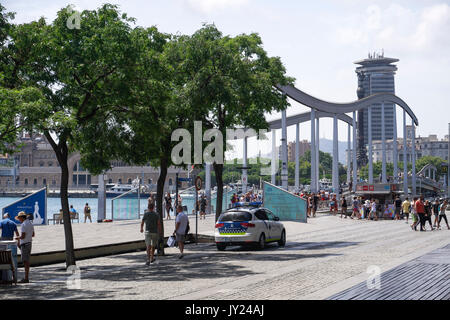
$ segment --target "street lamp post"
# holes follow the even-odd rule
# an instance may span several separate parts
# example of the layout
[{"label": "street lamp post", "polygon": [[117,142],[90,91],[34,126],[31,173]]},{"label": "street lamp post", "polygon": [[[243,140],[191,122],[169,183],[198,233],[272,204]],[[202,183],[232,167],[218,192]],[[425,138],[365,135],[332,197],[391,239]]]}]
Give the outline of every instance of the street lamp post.
[{"label": "street lamp post", "polygon": [[450,122],[449,125],[449,129],[448,146],[448,162],[447,179],[447,195],[449,199],[450,197]]}]

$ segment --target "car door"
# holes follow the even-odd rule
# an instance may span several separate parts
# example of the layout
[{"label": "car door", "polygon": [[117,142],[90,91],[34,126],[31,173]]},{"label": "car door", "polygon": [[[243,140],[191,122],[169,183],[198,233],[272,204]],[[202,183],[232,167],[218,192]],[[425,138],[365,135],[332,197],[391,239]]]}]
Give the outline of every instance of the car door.
[{"label": "car door", "polygon": [[281,239],[282,225],[279,221],[275,221],[275,215],[270,211],[266,209],[265,208],[266,215],[268,218],[269,223],[270,227],[269,226],[270,232],[270,238],[273,239]]},{"label": "car door", "polygon": [[266,213],[265,210],[261,209],[260,209],[255,212],[255,216],[258,220],[259,230],[258,238],[262,231],[265,235],[266,239],[267,240],[271,238],[271,230],[270,232],[271,226]]}]

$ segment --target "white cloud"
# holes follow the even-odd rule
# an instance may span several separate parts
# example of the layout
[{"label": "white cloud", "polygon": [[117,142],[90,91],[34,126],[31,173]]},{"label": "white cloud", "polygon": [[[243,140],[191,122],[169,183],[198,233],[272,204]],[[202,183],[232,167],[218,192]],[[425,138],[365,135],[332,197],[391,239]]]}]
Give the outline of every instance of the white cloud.
[{"label": "white cloud", "polygon": [[417,27],[416,31],[412,37],[412,42],[418,47],[424,47],[433,43],[438,43],[442,41],[448,43],[448,35],[450,31],[450,7],[446,4],[442,4],[427,8],[426,8],[421,15],[420,23]]},{"label": "white cloud", "polygon": [[449,47],[448,35],[450,32],[450,5],[443,3],[423,8],[415,11],[396,4],[392,4],[385,8],[374,5],[369,6],[364,12],[353,16],[339,25],[335,32],[337,42],[344,45],[350,45],[364,47],[368,50],[386,48],[401,53],[415,51],[424,51],[434,49]]},{"label": "white cloud", "polygon": [[231,8],[238,8],[243,6],[247,4],[250,0],[185,0],[190,7],[203,13],[213,13],[213,12]]}]

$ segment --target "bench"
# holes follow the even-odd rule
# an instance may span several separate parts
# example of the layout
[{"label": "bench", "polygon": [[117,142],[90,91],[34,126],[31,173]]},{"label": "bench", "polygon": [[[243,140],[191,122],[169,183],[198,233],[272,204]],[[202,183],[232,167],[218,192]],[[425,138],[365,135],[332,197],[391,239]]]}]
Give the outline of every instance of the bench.
[{"label": "bench", "polygon": [[[58,213],[54,213],[56,214],[53,214],[53,218],[52,219],[48,219],[48,224],[50,224],[50,221],[53,221],[53,224],[58,223],[56,224],[60,224],[63,222],[63,218],[62,214]],[[70,214],[70,218],[73,223],[73,220],[77,220],[77,223],[79,223],[79,215],[78,213],[74,214],[76,215]]]},{"label": "bench", "polygon": [[3,250],[1,251],[0,252],[0,270],[7,271],[11,271],[12,273],[12,277],[13,279],[11,283],[17,284],[16,271],[14,264],[11,250]]}]

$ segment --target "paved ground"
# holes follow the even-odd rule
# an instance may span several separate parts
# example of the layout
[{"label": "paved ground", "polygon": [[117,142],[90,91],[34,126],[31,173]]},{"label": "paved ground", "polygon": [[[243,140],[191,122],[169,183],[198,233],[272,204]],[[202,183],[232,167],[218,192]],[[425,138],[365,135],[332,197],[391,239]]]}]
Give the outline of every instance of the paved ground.
[{"label": "paved ground", "polygon": [[[110,244],[140,240],[144,240],[144,236],[139,232],[140,228],[140,221],[134,220],[132,221],[117,221],[110,223],[73,223],[72,228],[74,240],[74,245],[75,249]],[[36,236],[33,240],[33,253],[47,252],[65,250],[64,233],[64,229],[63,225],[55,225],[35,226],[35,232]],[[213,235],[213,229],[214,225],[213,216],[208,216],[206,220],[198,220],[199,233]],[[171,235],[175,228],[175,219],[164,220],[165,236]],[[195,216],[189,216],[191,232],[195,232]]]},{"label": "paved ground", "polygon": [[[370,266],[378,266],[383,272],[437,249],[450,244],[450,231],[445,229],[431,232],[413,232],[404,221],[359,221],[330,216],[323,216],[309,220],[308,224],[290,222],[285,224],[287,231],[287,246],[279,249],[275,243],[263,251],[231,247],[224,252],[218,252],[213,244],[188,245],[184,259],[178,260],[176,248],[167,249],[168,256],[159,258],[157,264],[146,268],[144,252],[140,252],[80,261],[80,289],[67,289],[67,276],[63,264],[33,268],[31,274],[32,283],[16,287],[4,287],[0,292],[0,299],[30,298],[57,299],[216,299],[224,300],[255,299],[325,299],[366,280],[369,276],[366,272]],[[213,223],[211,219],[199,223],[206,233],[212,233]],[[118,233],[118,238],[123,239],[124,233]],[[136,232],[136,221],[131,229]],[[20,269],[19,279],[23,274]]]},{"label": "paved ground", "polygon": [[365,282],[330,297],[329,300],[350,300],[354,299],[363,300],[450,300],[450,244],[445,247],[439,249],[394,268],[378,276],[377,278],[373,277],[369,280],[369,285]]}]

